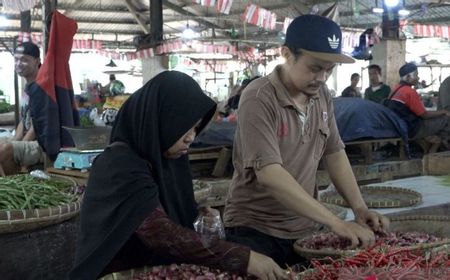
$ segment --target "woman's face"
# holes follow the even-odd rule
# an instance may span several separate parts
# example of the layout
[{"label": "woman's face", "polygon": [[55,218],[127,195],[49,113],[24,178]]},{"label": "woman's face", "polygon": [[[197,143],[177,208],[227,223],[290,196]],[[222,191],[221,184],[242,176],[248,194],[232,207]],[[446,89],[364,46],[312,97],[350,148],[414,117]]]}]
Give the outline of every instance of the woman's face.
[{"label": "woman's face", "polygon": [[188,153],[189,146],[191,145],[195,138],[197,134],[198,126],[200,125],[201,121],[200,119],[192,128],[188,131],[174,144],[166,151],[163,154],[165,158],[170,159],[176,159]]}]

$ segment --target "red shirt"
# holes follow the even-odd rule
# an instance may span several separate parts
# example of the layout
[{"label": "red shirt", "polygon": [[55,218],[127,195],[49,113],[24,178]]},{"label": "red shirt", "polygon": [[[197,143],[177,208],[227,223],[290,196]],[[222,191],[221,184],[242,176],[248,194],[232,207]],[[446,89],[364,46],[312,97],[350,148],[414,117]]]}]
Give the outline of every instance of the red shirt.
[{"label": "red shirt", "polygon": [[419,95],[415,89],[408,85],[403,85],[400,89],[398,88],[402,85],[397,85],[394,90],[394,92],[397,91],[393,96],[391,99],[402,103],[406,106],[414,113],[419,117],[425,114],[426,110],[421,100]]}]

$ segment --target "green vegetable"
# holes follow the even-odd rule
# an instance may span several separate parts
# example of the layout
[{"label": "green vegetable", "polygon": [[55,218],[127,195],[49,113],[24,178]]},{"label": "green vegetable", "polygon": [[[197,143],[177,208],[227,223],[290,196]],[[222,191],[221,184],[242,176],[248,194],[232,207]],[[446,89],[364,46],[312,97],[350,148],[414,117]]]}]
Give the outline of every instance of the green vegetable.
[{"label": "green vegetable", "polygon": [[80,127],[85,128],[94,127],[94,123],[93,122],[88,115],[84,115],[80,117]]},{"label": "green vegetable", "polygon": [[17,176],[4,177],[0,177],[0,210],[24,209],[45,208],[52,207],[76,201],[78,198],[73,192],[73,187],[70,183],[54,180],[45,180],[36,178],[29,175],[15,175]]},{"label": "green vegetable", "polygon": [[13,111],[13,106],[8,103],[4,101],[0,101],[0,113],[5,113]]}]

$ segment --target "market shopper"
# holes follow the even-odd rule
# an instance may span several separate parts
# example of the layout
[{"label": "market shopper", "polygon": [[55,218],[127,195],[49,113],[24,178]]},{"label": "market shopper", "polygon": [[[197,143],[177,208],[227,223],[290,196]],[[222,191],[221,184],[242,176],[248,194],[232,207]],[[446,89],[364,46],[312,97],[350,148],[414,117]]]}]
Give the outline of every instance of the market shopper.
[{"label": "market shopper", "polygon": [[[239,115],[233,150],[233,162],[235,170],[226,202],[224,217],[227,239],[249,246],[254,250],[270,256],[280,265],[296,263],[299,259],[293,251],[293,244],[302,234],[312,230],[314,222],[325,225],[338,235],[351,241],[353,247],[359,246],[366,247],[374,243],[374,231],[385,231],[388,227],[388,219],[368,209],[361,195],[338,132],[333,111],[332,99],[325,83],[337,63],[352,63],[353,59],[341,54],[341,30],[337,24],[326,18],[314,15],[306,15],[295,18],[287,30],[285,44],[280,51],[286,62],[276,67],[270,75],[256,80],[247,87],[242,94],[239,107]],[[356,222],[345,222],[334,215],[317,200],[316,174],[321,158],[326,165],[331,179],[337,189],[349,203],[356,217]]]},{"label": "market shopper", "polygon": [[370,85],[365,91],[364,95],[364,99],[370,100],[375,102],[381,104],[382,101],[388,97],[391,91],[390,87],[381,81],[381,75],[382,71],[380,66],[376,64],[371,64],[373,65],[369,65],[368,70],[369,75]]},{"label": "market shopper", "polygon": [[[21,99],[20,114],[20,122],[16,128],[14,138],[0,141],[0,175],[5,175],[17,173],[21,166],[32,166],[43,162],[45,157],[42,149],[36,140],[36,137],[31,118],[29,99],[28,93],[24,92]],[[24,42],[16,48],[14,52],[15,70],[17,74],[25,79],[27,85],[35,81],[41,64],[40,57],[40,51],[37,45],[31,42]]]},{"label": "market shopper", "polygon": [[156,76],[129,98],[121,108],[111,134],[111,143],[102,154],[97,157],[91,169],[81,212],[81,222],[78,240],[75,265],[69,278],[88,280],[113,272],[149,265],[157,265],[175,263],[193,263],[238,273],[250,273],[262,279],[284,279],[284,272],[272,259],[255,252],[244,246],[220,240],[208,247],[202,244],[200,236],[193,230],[193,222],[197,215],[187,151],[194,138],[205,126],[215,113],[216,105],[214,101],[205,95],[196,82],[187,75],[174,71],[166,71]]}]

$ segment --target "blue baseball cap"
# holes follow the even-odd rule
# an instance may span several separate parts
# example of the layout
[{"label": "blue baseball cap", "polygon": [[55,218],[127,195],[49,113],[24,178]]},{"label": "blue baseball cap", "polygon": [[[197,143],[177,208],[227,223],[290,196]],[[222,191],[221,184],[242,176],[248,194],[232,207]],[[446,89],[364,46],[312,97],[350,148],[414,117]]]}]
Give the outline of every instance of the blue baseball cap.
[{"label": "blue baseball cap", "polygon": [[16,54],[22,54],[27,55],[37,58],[41,57],[40,56],[40,52],[39,47],[35,44],[31,42],[24,42],[18,46],[17,47],[14,52]]},{"label": "blue baseball cap", "polygon": [[288,27],[286,34],[285,44],[296,49],[300,49],[302,52],[312,56],[326,61],[340,63],[352,63],[356,61],[349,56],[342,54],[342,33],[338,24],[331,20],[325,17],[316,15],[303,15],[294,19]]},{"label": "blue baseball cap", "polygon": [[413,63],[407,63],[400,67],[399,72],[400,77],[402,77],[414,72],[418,70],[417,66]]}]

